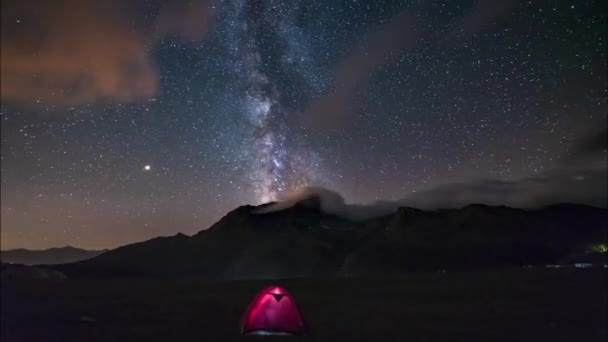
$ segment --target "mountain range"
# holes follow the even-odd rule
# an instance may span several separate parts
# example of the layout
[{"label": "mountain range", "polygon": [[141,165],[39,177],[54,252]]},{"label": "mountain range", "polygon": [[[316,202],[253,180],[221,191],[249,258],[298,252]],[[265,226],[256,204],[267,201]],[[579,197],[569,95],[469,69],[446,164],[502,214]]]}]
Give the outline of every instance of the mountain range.
[{"label": "mountain range", "polygon": [[88,250],[67,246],[65,247],[55,248],[51,248],[43,250],[13,249],[0,252],[0,260],[4,263],[31,265],[47,265],[71,263],[95,257],[107,251],[108,250]]},{"label": "mountain range", "polygon": [[608,209],[570,204],[561,204],[533,210],[475,204],[458,209],[443,209],[427,211],[404,207],[391,214],[360,220],[353,220],[323,212],[319,198],[312,197],[299,201],[290,207],[268,212],[270,204],[258,206],[242,206],[230,212],[211,227],[191,236],[180,234],[123,246],[89,259],[52,267],[69,276],[201,276],[212,279],[238,279],[366,275],[379,273],[388,274],[417,271],[462,270],[549,264],[593,254],[593,247],[608,241]]}]

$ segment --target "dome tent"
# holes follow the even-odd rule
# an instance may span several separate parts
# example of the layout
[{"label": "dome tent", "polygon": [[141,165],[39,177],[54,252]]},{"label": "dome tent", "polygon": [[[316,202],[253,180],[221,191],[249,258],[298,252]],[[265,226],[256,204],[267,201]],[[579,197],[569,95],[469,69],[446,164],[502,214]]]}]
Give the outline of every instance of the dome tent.
[{"label": "dome tent", "polygon": [[300,335],[304,333],[305,325],[301,314],[292,296],[283,288],[276,286],[270,286],[258,293],[243,315],[241,322],[241,333],[244,335]]}]

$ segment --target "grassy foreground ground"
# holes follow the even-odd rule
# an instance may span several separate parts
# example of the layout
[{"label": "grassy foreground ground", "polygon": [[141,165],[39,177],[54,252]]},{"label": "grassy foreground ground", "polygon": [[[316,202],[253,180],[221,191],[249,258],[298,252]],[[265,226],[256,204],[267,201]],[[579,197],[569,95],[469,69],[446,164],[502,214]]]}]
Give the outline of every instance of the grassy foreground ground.
[{"label": "grassy foreground ground", "polygon": [[[600,269],[568,270],[527,269],[496,272],[462,272],[439,274],[417,274],[399,277],[324,279],[296,279],[272,281],[212,282],[201,279],[112,279],[90,278],[17,282],[3,280],[1,288],[1,341],[223,341],[276,339],[315,341],[607,341],[607,284],[608,271]],[[239,326],[241,315],[258,291],[270,284],[283,285],[294,297],[311,330],[305,337],[240,337]]]}]

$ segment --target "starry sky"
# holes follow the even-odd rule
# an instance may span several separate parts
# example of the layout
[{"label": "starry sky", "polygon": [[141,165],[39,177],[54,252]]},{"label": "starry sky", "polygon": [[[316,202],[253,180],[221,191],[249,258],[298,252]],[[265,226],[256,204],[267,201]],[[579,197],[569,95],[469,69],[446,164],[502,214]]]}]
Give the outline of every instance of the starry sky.
[{"label": "starry sky", "polygon": [[[414,194],[429,199],[481,188],[517,195],[517,201],[496,200],[497,204],[527,203],[531,196],[560,199],[558,188],[568,188],[566,198],[593,204],[604,201],[606,169],[606,44],[607,6],[599,1],[437,0],[399,1],[246,1],[236,0],[214,1],[27,1],[1,1],[1,248],[38,248],[70,245],[87,248],[110,248],[162,235],[191,234],[206,228],[237,206],[278,200],[312,186],[333,190],[349,203],[396,202]],[[541,183],[546,185],[537,193],[527,189]],[[480,198],[492,203],[494,196]]]}]

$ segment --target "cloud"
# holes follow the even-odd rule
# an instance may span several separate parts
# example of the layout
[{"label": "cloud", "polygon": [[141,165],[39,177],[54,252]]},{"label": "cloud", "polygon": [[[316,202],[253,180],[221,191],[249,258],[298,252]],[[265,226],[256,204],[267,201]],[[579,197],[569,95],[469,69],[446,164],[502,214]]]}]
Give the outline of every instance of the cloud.
[{"label": "cloud", "polygon": [[607,129],[600,132],[593,132],[583,139],[572,149],[572,153],[559,162],[554,168],[540,174],[514,181],[490,180],[478,180],[474,182],[443,185],[427,191],[413,194],[399,201],[399,205],[412,206],[421,208],[458,207],[473,203],[481,203],[491,205],[502,205],[525,208],[534,208],[559,203],[576,203],[602,207],[608,207],[608,170],[606,144],[608,133]]},{"label": "cloud", "polygon": [[[0,51],[1,99],[25,104],[39,102],[62,106],[83,104],[108,99],[122,101],[130,101],[156,95],[159,89],[159,71],[151,56],[157,40],[173,33],[189,41],[200,41],[207,31],[206,2],[191,3],[181,10],[177,9],[160,13],[153,25],[159,28],[154,37],[146,29],[136,30],[134,23],[143,23],[144,19],[131,16],[122,3],[115,1],[91,1],[64,0],[60,1],[2,1],[2,14],[1,31],[2,47]],[[193,24],[195,16],[201,18],[201,23]]]},{"label": "cloud", "polygon": [[312,103],[301,115],[304,122],[307,126],[317,128],[335,128],[347,126],[353,121],[355,110],[351,106],[359,89],[368,86],[369,80],[375,71],[382,65],[394,63],[403,52],[407,49],[413,50],[430,42],[434,42],[439,45],[450,45],[457,41],[468,38],[474,33],[479,32],[487,28],[491,23],[502,15],[514,4],[514,0],[478,0],[471,9],[444,32],[439,29],[432,33],[429,29],[430,25],[425,19],[412,15],[406,10],[398,14],[381,27],[378,31],[371,34],[362,41],[351,53],[338,63],[329,92]]},{"label": "cloud", "polygon": [[398,206],[409,206],[423,209],[452,208],[460,207],[474,203],[480,203],[488,205],[501,205],[522,208],[536,208],[559,203],[572,203],[583,204],[601,207],[606,207],[607,198],[605,189],[608,185],[606,181],[606,172],[601,170],[580,170],[571,173],[554,170],[538,176],[527,178],[517,181],[482,180],[471,183],[449,184],[427,191],[413,194],[398,202]]},{"label": "cloud", "polygon": [[554,171],[535,177],[526,178],[518,181],[480,180],[474,182],[447,184],[425,191],[411,194],[398,201],[383,201],[366,205],[346,203],[342,196],[331,190],[320,188],[310,188],[306,189],[296,196],[284,200],[264,208],[258,213],[267,213],[287,209],[302,200],[316,196],[320,199],[321,208],[324,212],[355,220],[365,219],[388,214],[395,211],[400,207],[410,207],[427,210],[432,210],[442,208],[459,208],[471,204],[480,204],[532,209],[560,203],[572,203],[583,204],[606,208],[608,199],[606,192],[608,186],[606,169],[603,170],[580,170],[574,173],[565,173]]},{"label": "cloud", "polygon": [[36,101],[57,104],[78,104],[104,98],[115,98],[119,100],[132,100],[136,98],[154,95],[158,88],[158,77],[156,68],[150,60],[146,49],[144,36],[129,29],[128,20],[115,11],[91,1],[34,2],[21,2],[9,10],[3,0],[2,6],[1,93],[3,100]]},{"label": "cloud", "polygon": [[390,212],[395,209],[392,205],[388,206],[374,205],[367,205],[347,204],[342,196],[337,192],[321,187],[305,187],[296,192],[289,195],[279,201],[264,207],[256,211],[257,214],[262,214],[274,212],[287,209],[294,206],[299,202],[312,198],[318,198],[320,202],[320,209],[324,212],[355,220],[364,219],[382,215]]},{"label": "cloud", "polygon": [[305,199],[318,196],[322,211],[355,220],[364,219],[388,214],[403,206],[429,210],[441,208],[459,208],[471,204],[480,204],[532,209],[554,204],[565,203],[585,204],[604,208],[608,207],[608,173],[606,143],[608,131],[604,131],[590,135],[575,146],[573,154],[559,163],[555,168],[541,174],[513,181],[508,181],[493,179],[481,179],[470,182],[445,184],[423,191],[410,194],[397,201],[383,201],[365,205],[347,203],[341,195],[334,191],[318,187],[305,188],[263,209],[260,213],[271,212],[286,209]]},{"label": "cloud", "polygon": [[199,43],[206,35],[210,25],[211,16],[209,10],[209,1],[204,0],[190,2],[184,6],[175,6],[161,12],[157,19],[157,36],[162,37],[174,34],[181,38],[185,43]]},{"label": "cloud", "polygon": [[308,125],[318,127],[338,127],[347,124],[351,118],[352,109],[348,106],[352,101],[355,93],[359,87],[366,85],[374,70],[379,66],[393,61],[397,58],[400,51],[406,48],[414,46],[417,38],[418,28],[415,18],[407,12],[403,12],[393,18],[378,31],[371,34],[348,56],[338,64],[329,93],[316,101],[301,115]]},{"label": "cloud", "polygon": [[575,148],[575,153],[570,157],[594,157],[603,154],[605,154],[608,149],[608,129],[604,129],[591,134],[586,138]]}]

